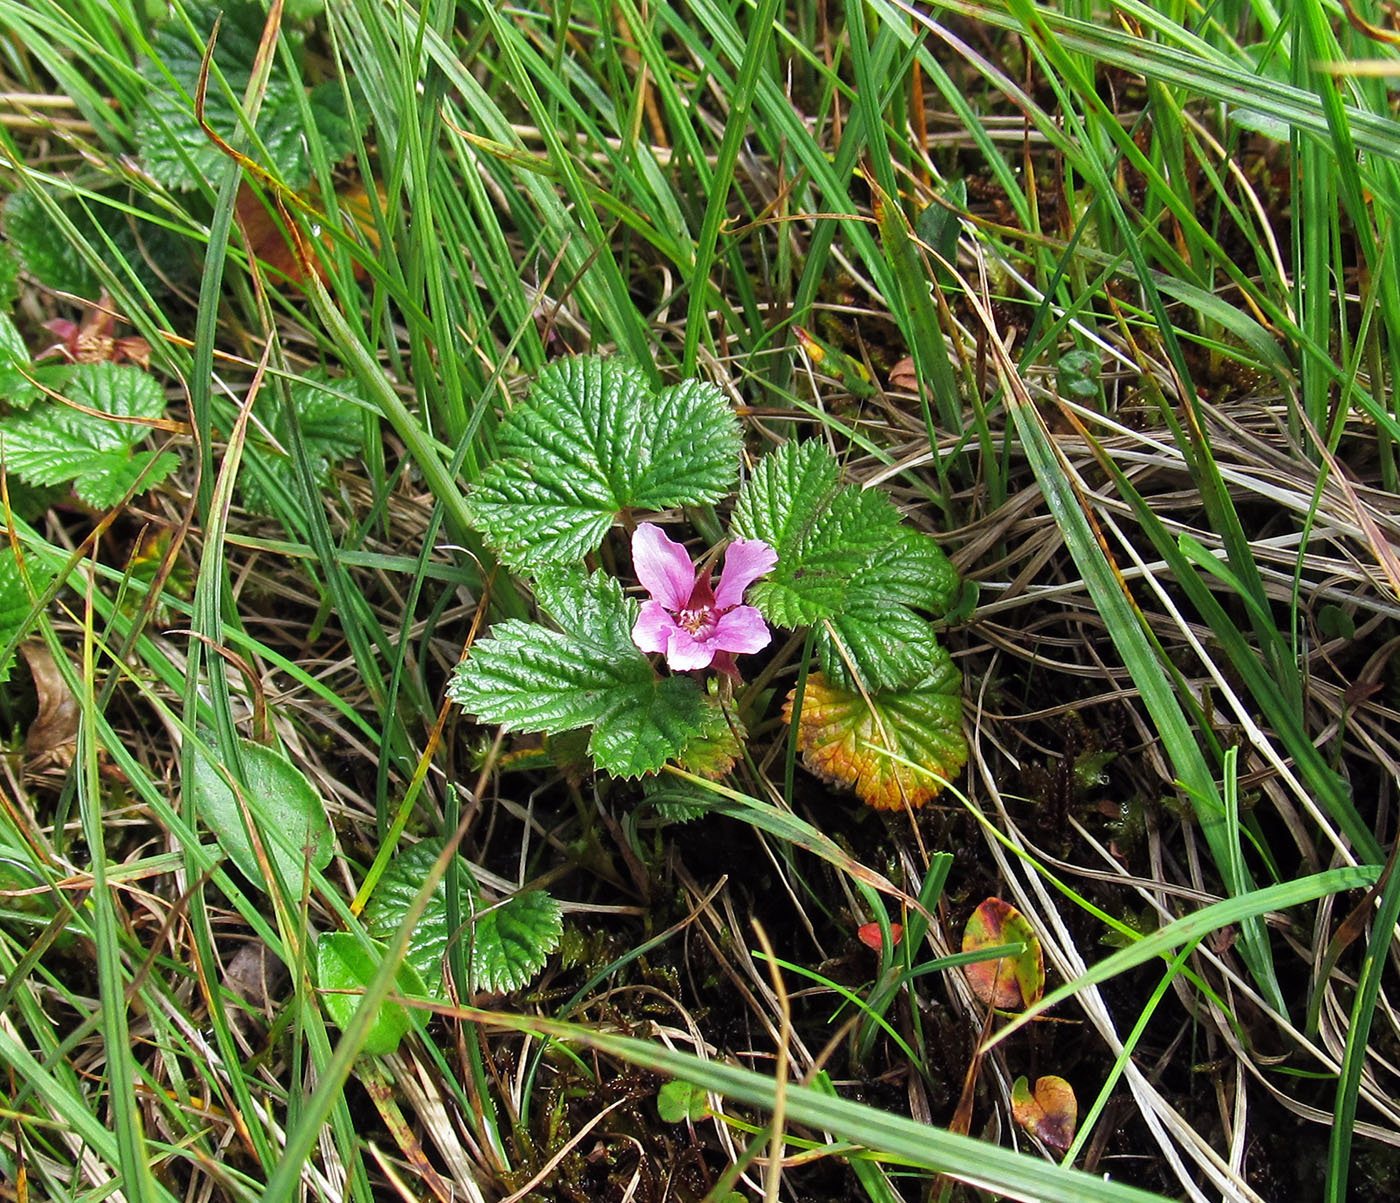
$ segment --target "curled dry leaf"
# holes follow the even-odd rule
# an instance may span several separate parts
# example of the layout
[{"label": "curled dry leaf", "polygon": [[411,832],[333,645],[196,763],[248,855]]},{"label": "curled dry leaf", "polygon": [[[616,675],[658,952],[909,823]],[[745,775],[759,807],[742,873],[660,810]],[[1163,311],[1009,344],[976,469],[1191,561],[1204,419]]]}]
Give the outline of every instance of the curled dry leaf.
[{"label": "curled dry leaf", "polygon": [[998,898],[989,898],[979,905],[967,922],[962,943],[962,952],[975,952],[1011,944],[1025,945],[1023,951],[976,962],[965,967],[966,976],[973,991],[980,1000],[999,1010],[1019,1010],[1032,1005],[1041,998],[1044,986],[1043,956],[1038,938],[1027,920],[1012,906]]},{"label": "curled dry leaf", "polygon": [[914,361],[912,357],[906,356],[901,359],[889,370],[889,386],[891,390],[910,392],[918,392],[918,378]]},{"label": "curled dry leaf", "polygon": [[1049,1146],[1060,1151],[1068,1149],[1072,1142],[1077,1120],[1077,1099],[1070,1084],[1061,1077],[1051,1075],[1038,1078],[1032,1092],[1026,1077],[1019,1077],[1013,1085],[1012,1100],[1012,1117],[1029,1132]]},{"label": "curled dry leaf", "polygon": [[47,646],[39,642],[28,642],[21,647],[35,685],[38,702],[38,713],[25,734],[26,771],[36,776],[56,771],[65,772],[74,760],[80,713],[77,701],[70,690]]}]

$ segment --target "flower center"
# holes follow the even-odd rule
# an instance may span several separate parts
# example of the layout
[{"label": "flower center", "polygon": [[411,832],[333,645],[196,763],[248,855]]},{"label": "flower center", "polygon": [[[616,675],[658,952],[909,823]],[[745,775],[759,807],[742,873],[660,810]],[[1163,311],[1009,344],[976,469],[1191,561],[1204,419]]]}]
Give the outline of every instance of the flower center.
[{"label": "flower center", "polygon": [[674,615],[678,625],[693,637],[697,637],[707,633],[714,624],[713,609],[709,606],[683,609]]}]

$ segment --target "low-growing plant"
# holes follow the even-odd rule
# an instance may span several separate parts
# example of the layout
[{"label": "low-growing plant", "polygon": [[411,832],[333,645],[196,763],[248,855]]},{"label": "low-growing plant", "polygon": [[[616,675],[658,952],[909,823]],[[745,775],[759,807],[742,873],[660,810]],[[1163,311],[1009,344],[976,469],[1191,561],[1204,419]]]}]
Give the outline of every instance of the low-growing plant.
[{"label": "low-growing plant", "polygon": [[0,405],[7,413],[0,420],[0,462],[8,473],[33,486],[71,485],[78,500],[97,509],[118,503],[130,490],[146,490],[162,482],[179,465],[176,453],[144,447],[166,412],[166,397],[158,382],[142,368],[113,361],[118,348],[114,339],[105,356],[96,348],[90,361],[34,364],[22,338],[8,317],[0,315]]},{"label": "low-growing plant", "polygon": [[[964,763],[960,680],[929,616],[946,615],[958,592],[957,574],[931,537],[907,525],[884,493],[841,484],[839,464],[820,441],[789,441],[758,460],[734,495],[743,453],[738,423],[718,387],[694,380],[653,391],[641,370],[615,358],[557,360],[541,373],[527,399],[507,415],[497,435],[501,454],[468,494],[472,516],[493,550],[529,582],[544,620],[499,622],[456,669],[448,694],[483,723],[550,736],[587,728],[589,752],[598,770],[627,779],[657,773],[668,761],[708,776],[721,776],[741,753],[743,706],[728,703],[745,686],[735,658],[767,648],[771,626],[809,633],[816,669],[803,662],[784,711],[811,770],[851,787],[873,806],[919,805]],[[697,563],[648,516],[683,510],[697,527],[719,533],[711,507],[734,497],[727,546],[704,551]],[[631,573],[609,535],[618,522],[630,535]],[[639,603],[625,585],[636,579],[649,596]],[[710,567],[723,551],[723,567],[713,584]],[[711,668],[726,680],[718,686],[703,676]]]}]

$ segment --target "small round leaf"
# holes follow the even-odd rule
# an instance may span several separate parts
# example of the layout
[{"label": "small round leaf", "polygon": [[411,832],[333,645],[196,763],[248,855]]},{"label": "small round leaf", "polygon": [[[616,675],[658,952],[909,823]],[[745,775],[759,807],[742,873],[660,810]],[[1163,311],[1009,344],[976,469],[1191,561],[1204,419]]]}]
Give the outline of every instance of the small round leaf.
[{"label": "small round leaf", "polygon": [[1013,1118],[1028,1131],[1052,1148],[1063,1151],[1069,1148],[1072,1142],[1077,1120],[1077,1099],[1070,1084],[1061,1077],[1051,1075],[1039,1077],[1032,1092],[1025,1076],[1019,1077],[1013,1085],[1012,1102]]},{"label": "small round leaf", "polygon": [[965,966],[965,972],[973,991],[981,1001],[1001,1010],[1018,1010],[1033,1005],[1042,996],[1044,985],[1043,956],[1039,940],[1029,923],[1015,908],[998,898],[990,898],[981,903],[969,919],[965,929],[962,945],[963,952],[976,952],[1008,945],[1023,945],[1022,952],[994,957]]}]

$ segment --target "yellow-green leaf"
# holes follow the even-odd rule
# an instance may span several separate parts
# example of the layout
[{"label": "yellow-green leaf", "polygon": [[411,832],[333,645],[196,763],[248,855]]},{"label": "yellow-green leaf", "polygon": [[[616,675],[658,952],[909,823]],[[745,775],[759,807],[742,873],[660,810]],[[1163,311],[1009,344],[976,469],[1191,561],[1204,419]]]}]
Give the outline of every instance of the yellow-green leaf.
[{"label": "yellow-green leaf", "polygon": [[[835,685],[819,672],[808,676],[797,727],[797,741],[808,769],[829,781],[855,790],[862,800],[876,809],[897,809],[906,804],[917,808],[936,795],[967,760],[967,745],[962,730],[961,679],[944,648],[931,647],[931,673],[911,688],[883,690],[864,694]],[[784,706],[784,716],[791,724],[795,689]]]}]

